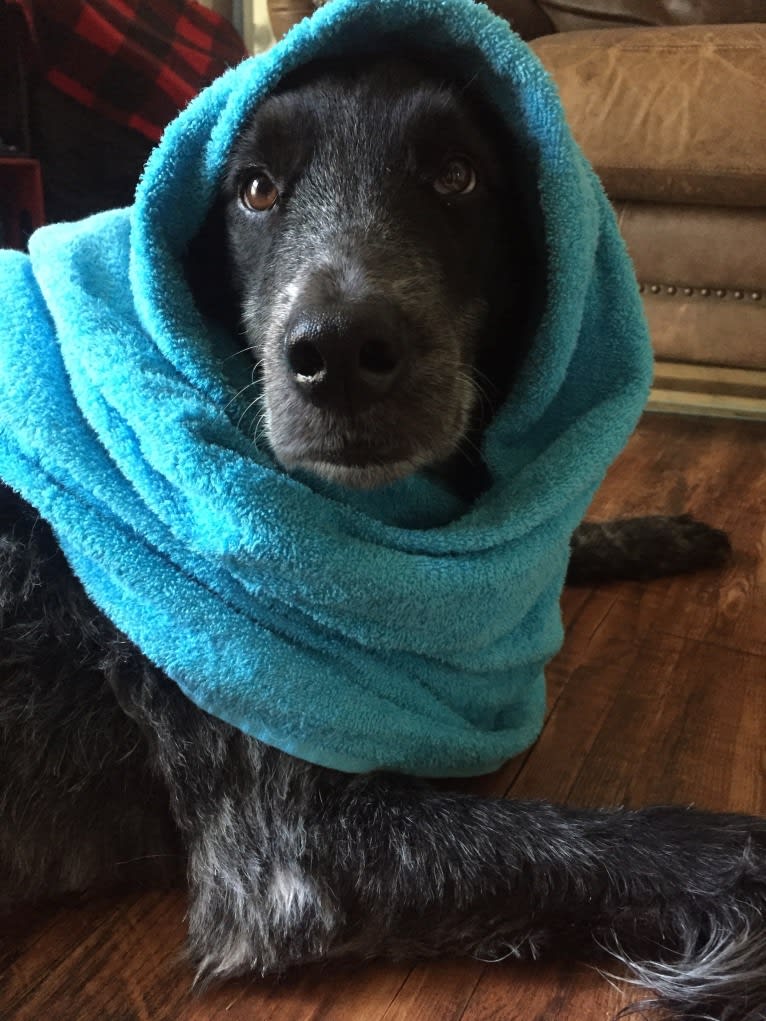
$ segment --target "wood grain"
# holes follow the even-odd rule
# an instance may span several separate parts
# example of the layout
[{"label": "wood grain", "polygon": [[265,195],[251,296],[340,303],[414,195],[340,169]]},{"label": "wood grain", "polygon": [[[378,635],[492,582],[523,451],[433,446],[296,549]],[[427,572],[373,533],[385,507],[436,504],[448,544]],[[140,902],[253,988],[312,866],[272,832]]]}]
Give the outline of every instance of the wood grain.
[{"label": "wood grain", "polygon": [[[563,608],[567,632],[565,647],[549,668],[549,711],[543,734],[535,747],[493,776],[464,785],[474,792],[550,798],[582,806],[682,802],[711,808],[766,812],[766,424],[648,414],[596,497],[591,517],[688,511],[730,530],[737,554],[726,570],[647,584],[630,583],[565,593]],[[627,1001],[626,992],[587,967],[561,963],[529,965],[467,961],[306,969],[281,982],[248,979],[198,994],[191,991],[192,973],[183,962],[184,898],[181,892],[146,892],[72,906],[23,910],[0,925],[0,1019],[9,1021],[355,1021],[608,1021]]]},{"label": "wood grain", "polygon": [[654,410],[688,414],[700,414],[749,419],[766,420],[766,371],[759,369],[747,369],[658,360],[655,365],[655,372],[649,407]]}]

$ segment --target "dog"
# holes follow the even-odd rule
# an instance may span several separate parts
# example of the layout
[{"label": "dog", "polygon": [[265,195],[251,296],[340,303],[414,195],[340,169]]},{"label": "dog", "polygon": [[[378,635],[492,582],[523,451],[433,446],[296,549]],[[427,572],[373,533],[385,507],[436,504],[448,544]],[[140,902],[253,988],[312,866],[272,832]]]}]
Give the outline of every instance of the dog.
[{"label": "dog", "polygon": [[[493,959],[570,949],[613,953],[658,993],[657,1004],[673,1016],[756,1021],[766,1010],[766,824],[759,819],[666,807],[632,811],[591,811],[449,793],[420,779],[383,773],[349,775],[298,760],[200,711],[97,610],[71,572],[49,527],[7,487],[0,502],[0,596],[3,681],[0,690],[0,905],[126,883],[171,881],[185,871],[189,889],[189,949],[202,981],[344,957],[416,958],[458,954]],[[283,466],[354,487],[376,487],[415,471],[431,472],[471,500],[488,485],[479,440],[499,401],[509,399],[542,298],[534,287],[542,252],[514,169],[519,157],[507,130],[477,95],[419,57],[316,63],[288,76],[253,114],[232,148],[215,205],[189,251],[186,275],[201,310],[247,338],[240,357],[253,359],[259,435]],[[685,517],[583,524],[573,536],[570,583],[653,576],[723,563],[729,544],[724,534]],[[516,342],[498,345],[499,324],[516,323]]]}]

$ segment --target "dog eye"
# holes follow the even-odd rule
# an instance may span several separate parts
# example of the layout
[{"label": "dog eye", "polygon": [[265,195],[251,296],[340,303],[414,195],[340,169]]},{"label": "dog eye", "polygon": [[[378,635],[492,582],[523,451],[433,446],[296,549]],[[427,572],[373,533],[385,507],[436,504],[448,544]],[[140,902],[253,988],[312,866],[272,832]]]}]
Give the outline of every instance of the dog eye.
[{"label": "dog eye", "polygon": [[241,202],[250,210],[258,212],[264,212],[272,208],[279,199],[279,192],[273,181],[264,172],[257,172],[251,176],[244,182],[240,194]]},{"label": "dog eye", "polygon": [[477,182],[477,176],[474,167],[465,157],[452,156],[445,162],[433,183],[434,188],[439,195],[450,195],[467,194],[473,191]]}]

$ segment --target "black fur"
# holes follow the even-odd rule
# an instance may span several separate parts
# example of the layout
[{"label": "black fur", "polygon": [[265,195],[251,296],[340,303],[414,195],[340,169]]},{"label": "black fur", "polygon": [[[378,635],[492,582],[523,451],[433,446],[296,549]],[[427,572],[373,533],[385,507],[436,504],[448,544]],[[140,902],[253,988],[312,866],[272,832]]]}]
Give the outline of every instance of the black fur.
[{"label": "black fur", "polygon": [[651,516],[607,522],[584,521],[576,530],[571,541],[571,554],[567,575],[567,585],[587,585],[619,580],[644,580],[725,565],[731,554],[731,545],[727,534],[687,515],[674,516]]},{"label": "black fur", "polygon": [[[96,610],[72,576],[47,526],[10,491],[0,491],[0,663],[0,904],[45,897],[121,880],[164,879],[185,865],[189,888],[189,945],[202,978],[281,970],[304,962],[343,956],[414,957],[461,953],[489,959],[554,950],[607,951],[628,962],[675,1017],[755,1021],[766,1013],[766,823],[675,808],[598,812],[439,793],[424,781],[383,774],[351,776],[300,762],[243,734],[197,709]],[[410,64],[384,62],[348,73],[331,68],[295,79],[256,115],[233,152],[220,201],[190,256],[189,274],[209,312],[222,316],[239,299],[265,397],[273,402],[264,437],[286,464],[305,455],[319,473],[343,467],[350,485],[384,482],[401,458],[379,444],[381,429],[405,446],[410,464],[439,472],[469,496],[486,483],[473,444],[497,399],[510,388],[539,299],[524,278],[524,268],[541,259],[516,186],[505,187],[514,147],[475,98]],[[397,307],[408,343],[395,388],[356,412],[342,399],[323,405],[291,377],[284,341],[296,316],[329,305],[332,315],[373,297]],[[725,536],[687,519],[641,519],[630,524],[587,525],[575,535],[572,574],[580,582],[629,574],[642,577],[720,562],[728,549]],[[470,157],[482,186],[443,201],[433,197],[433,178],[454,151]],[[263,216],[238,206],[249,167],[270,172],[280,189],[280,204]],[[464,414],[438,422],[419,373],[428,358],[430,386],[447,401],[464,399]],[[513,311],[519,340],[497,351],[498,322]],[[351,231],[350,249],[331,228],[341,220],[349,238],[350,211],[372,225],[367,233]],[[228,236],[236,284],[212,274]],[[419,301],[402,282],[405,274],[418,281]],[[343,337],[343,323],[333,322],[331,343]],[[500,286],[517,270],[518,288]],[[288,168],[272,166],[286,151]]]}]

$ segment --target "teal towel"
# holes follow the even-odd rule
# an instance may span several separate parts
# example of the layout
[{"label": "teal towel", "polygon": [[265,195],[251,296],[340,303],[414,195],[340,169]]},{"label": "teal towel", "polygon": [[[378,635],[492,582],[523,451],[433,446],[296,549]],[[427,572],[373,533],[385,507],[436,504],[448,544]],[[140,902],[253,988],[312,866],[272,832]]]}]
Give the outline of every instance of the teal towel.
[{"label": "teal towel", "polygon": [[[313,762],[351,772],[387,768],[423,775],[473,775],[492,770],[536,739],[544,711],[544,666],[562,641],[558,602],[568,559],[568,542],[607,466],[623,445],[644,405],[650,374],[650,350],[635,281],[607,199],[565,125],[556,91],[537,59],[503,21],[470,0],[333,0],[266,55],[244,62],[211,85],[170,125],[147,166],[132,208],[41,229],[31,239],[29,254],[0,254],[0,475],[46,518],[91,598],[199,706],[273,746]],[[229,145],[248,114],[286,72],[316,57],[398,46],[401,40],[438,53],[476,81],[519,137],[538,195],[547,255],[547,304],[518,385],[489,428],[482,447],[493,485],[469,508],[423,475],[363,494],[288,476],[242,427],[232,338],[210,326],[194,308],[180,261],[213,198]]]}]

